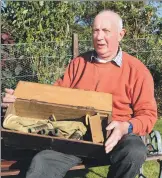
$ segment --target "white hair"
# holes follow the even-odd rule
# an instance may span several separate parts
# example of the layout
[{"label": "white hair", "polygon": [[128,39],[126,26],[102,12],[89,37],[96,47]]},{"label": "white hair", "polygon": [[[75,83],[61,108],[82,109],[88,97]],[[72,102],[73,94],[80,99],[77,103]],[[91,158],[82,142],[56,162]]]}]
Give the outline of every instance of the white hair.
[{"label": "white hair", "polygon": [[123,28],[123,21],[119,14],[112,10],[104,10],[100,11],[97,15],[97,16],[104,13],[110,13],[116,16],[118,20],[119,28],[119,30],[122,30]]}]

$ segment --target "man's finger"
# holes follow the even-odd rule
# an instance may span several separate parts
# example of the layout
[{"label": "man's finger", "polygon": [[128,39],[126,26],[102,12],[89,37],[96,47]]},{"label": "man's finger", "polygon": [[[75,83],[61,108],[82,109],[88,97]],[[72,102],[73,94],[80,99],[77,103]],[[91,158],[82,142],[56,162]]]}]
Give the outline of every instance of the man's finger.
[{"label": "man's finger", "polygon": [[115,128],[117,123],[114,121],[112,121],[106,128],[106,130],[111,130]]},{"label": "man's finger", "polygon": [[16,96],[6,93],[4,98],[12,98],[16,99]]},{"label": "man's finger", "polygon": [[13,89],[9,89],[5,88],[5,92],[12,95],[14,94],[14,90]]},{"label": "man's finger", "polygon": [[110,152],[113,148],[114,147],[107,149],[105,150],[106,154]]},{"label": "man's finger", "polygon": [[3,98],[3,103],[11,103],[15,102],[15,98],[5,98],[7,97]]},{"label": "man's finger", "polygon": [[107,140],[105,144],[105,146],[107,146],[113,142],[114,141],[118,141],[118,133],[116,132],[118,132],[115,128],[112,133],[108,139]]},{"label": "man's finger", "polygon": [[108,153],[116,146],[117,142],[118,141],[113,141],[112,143],[105,147],[106,154],[107,153]]},{"label": "man's finger", "polygon": [[9,105],[9,103],[3,103],[1,104],[2,108],[7,108]]}]

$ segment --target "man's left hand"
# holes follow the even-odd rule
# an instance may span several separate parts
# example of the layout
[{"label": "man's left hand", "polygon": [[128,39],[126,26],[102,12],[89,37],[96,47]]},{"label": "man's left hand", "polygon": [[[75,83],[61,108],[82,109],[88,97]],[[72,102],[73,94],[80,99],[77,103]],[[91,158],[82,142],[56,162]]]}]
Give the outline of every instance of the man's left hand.
[{"label": "man's left hand", "polygon": [[106,128],[107,131],[111,131],[112,129],[112,132],[110,136],[107,140],[105,144],[105,149],[106,153],[109,153],[116,145],[122,137],[126,134],[128,134],[128,132],[129,122],[128,122],[112,121]]}]

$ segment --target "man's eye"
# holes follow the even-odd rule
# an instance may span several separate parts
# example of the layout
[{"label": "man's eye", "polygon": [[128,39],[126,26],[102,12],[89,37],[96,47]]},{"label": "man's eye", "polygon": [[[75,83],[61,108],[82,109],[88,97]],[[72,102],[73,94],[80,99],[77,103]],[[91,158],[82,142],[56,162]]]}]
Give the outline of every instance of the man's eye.
[{"label": "man's eye", "polygon": [[102,30],[106,33],[109,33],[111,31],[104,29],[106,30]]},{"label": "man's eye", "polygon": [[94,29],[93,32],[95,32],[100,31],[98,29]]}]

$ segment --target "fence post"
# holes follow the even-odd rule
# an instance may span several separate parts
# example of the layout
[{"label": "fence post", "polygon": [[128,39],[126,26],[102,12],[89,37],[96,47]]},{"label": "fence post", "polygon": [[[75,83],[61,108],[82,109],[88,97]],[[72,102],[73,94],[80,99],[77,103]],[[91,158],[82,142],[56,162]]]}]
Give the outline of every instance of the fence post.
[{"label": "fence post", "polygon": [[73,36],[73,58],[77,57],[79,54],[78,40],[78,34],[74,33]]}]

